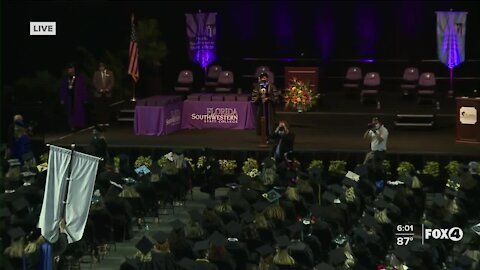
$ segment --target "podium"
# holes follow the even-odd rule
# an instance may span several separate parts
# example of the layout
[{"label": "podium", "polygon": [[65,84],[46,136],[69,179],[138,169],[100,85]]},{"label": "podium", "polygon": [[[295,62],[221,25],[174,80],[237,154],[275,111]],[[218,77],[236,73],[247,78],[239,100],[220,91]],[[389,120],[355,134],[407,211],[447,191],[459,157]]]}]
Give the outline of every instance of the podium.
[{"label": "podium", "polygon": [[463,143],[480,144],[480,123],[479,119],[480,113],[480,98],[475,98],[458,97],[456,100],[456,143]]}]

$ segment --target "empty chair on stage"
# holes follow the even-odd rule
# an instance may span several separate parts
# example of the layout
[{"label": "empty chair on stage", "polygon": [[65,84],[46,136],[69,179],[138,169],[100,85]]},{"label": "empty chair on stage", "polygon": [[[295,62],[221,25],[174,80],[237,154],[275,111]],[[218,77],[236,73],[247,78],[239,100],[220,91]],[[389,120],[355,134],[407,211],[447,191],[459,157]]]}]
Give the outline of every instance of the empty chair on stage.
[{"label": "empty chair on stage", "polygon": [[174,89],[176,93],[188,94],[188,93],[192,92],[194,80],[193,73],[191,70],[181,70],[179,74],[177,79],[177,83]]},{"label": "empty chair on stage", "polygon": [[418,81],[418,91],[417,89],[418,102],[427,101],[434,103],[436,102],[436,81],[435,74],[431,72],[425,72],[420,75],[420,77]]},{"label": "empty chair on stage", "polygon": [[234,86],[234,76],[233,72],[229,71],[222,71],[219,76],[218,78],[217,87],[215,88],[215,92],[231,92]]},{"label": "empty chair on stage", "polygon": [[222,71],[222,67],[218,65],[213,65],[208,68],[207,75],[205,79],[205,87],[208,89],[214,89],[218,84],[218,79]]},{"label": "empty chair on stage", "polygon": [[419,79],[419,72],[418,68],[414,67],[406,67],[404,71],[402,84],[400,85],[401,91],[402,89],[403,96],[409,96],[414,93],[414,92],[417,88],[417,84]]},{"label": "empty chair on stage", "polygon": [[376,101],[377,105],[377,108],[380,109],[379,93],[380,89],[380,85],[381,81],[380,76],[377,72],[370,72],[365,75],[362,89],[360,93],[360,99],[361,103],[363,103],[368,100]]},{"label": "empty chair on stage", "polygon": [[362,81],[362,72],[361,68],[357,67],[349,67],[347,70],[344,83],[343,85],[345,89],[347,94],[349,94],[354,91],[357,95],[358,93],[359,88],[360,89]]}]

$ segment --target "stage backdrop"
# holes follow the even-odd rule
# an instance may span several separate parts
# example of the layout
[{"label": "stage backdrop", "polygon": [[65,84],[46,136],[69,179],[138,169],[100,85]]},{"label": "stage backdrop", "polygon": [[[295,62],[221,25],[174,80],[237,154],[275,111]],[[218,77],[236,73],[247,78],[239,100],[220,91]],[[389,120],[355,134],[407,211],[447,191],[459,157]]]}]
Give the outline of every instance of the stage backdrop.
[{"label": "stage backdrop", "polygon": [[467,12],[451,12],[436,12],[437,16],[437,49],[439,60],[449,68],[451,69],[460,64],[465,60],[465,48],[466,26]]},{"label": "stage backdrop", "polygon": [[194,61],[200,64],[200,66],[204,69],[215,60],[216,54],[216,13],[199,13],[201,12],[193,14],[186,14],[186,27],[190,50],[190,58]]}]

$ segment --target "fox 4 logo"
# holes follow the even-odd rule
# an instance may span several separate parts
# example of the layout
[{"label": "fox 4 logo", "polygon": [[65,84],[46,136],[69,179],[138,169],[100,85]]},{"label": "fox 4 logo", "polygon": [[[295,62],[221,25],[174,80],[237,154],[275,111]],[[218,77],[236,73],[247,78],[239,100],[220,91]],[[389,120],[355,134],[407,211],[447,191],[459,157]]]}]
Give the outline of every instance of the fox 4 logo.
[{"label": "fox 4 logo", "polygon": [[450,240],[456,242],[457,242],[463,239],[463,234],[464,234],[462,229],[458,227],[453,227],[449,229],[434,229],[426,228],[425,231],[425,240],[431,239],[440,240]]}]

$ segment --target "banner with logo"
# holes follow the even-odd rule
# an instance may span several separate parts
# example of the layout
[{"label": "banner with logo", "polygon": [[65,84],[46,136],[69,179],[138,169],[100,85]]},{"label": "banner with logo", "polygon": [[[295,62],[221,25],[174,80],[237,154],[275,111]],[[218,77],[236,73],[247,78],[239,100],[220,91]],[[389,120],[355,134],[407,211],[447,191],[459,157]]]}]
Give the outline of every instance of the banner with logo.
[{"label": "banner with logo", "polygon": [[460,109],[459,116],[459,120],[461,124],[474,125],[477,123],[477,111],[475,107],[461,107]]},{"label": "banner with logo", "polygon": [[217,13],[196,13],[192,14],[186,14],[186,28],[190,51],[190,58],[194,61],[200,64],[201,67],[205,69],[208,65],[214,61],[216,57],[216,17]]},{"label": "banner with logo", "polygon": [[456,12],[450,11],[448,12],[436,12],[437,16],[437,51],[439,60],[449,68],[451,69],[460,64],[465,60],[465,48],[466,26],[467,12]]}]

